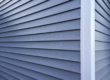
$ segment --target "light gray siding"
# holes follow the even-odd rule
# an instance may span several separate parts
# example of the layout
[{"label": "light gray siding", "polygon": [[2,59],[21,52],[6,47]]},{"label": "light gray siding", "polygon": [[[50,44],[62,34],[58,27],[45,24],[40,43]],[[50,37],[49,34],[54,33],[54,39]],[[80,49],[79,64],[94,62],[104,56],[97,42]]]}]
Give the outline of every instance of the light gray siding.
[{"label": "light gray siding", "polygon": [[0,71],[1,79],[6,80],[6,79],[11,80],[81,80],[80,77],[80,0],[5,0],[0,3]]},{"label": "light gray siding", "polygon": [[110,74],[109,76],[110,72],[110,4],[109,0],[96,0],[96,11],[95,9],[96,17],[96,29],[95,34],[96,32],[95,36],[96,34],[96,80],[110,80]]}]

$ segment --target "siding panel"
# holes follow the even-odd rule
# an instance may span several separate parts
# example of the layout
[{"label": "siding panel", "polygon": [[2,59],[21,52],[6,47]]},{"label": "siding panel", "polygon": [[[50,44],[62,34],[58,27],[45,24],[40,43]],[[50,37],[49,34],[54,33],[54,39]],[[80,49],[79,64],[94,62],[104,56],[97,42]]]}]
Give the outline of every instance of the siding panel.
[{"label": "siding panel", "polygon": [[5,80],[5,78],[9,80],[81,80],[80,77],[80,0],[28,0],[15,0],[9,1],[7,0],[1,3],[0,12],[0,64],[0,71],[1,79],[3,78]]},{"label": "siding panel", "polygon": [[110,5],[108,1],[109,0],[96,0],[96,11],[95,9],[96,15],[96,33],[95,31],[96,38],[96,42],[95,40],[96,44],[96,80],[109,80],[110,78],[108,74],[110,73]]}]

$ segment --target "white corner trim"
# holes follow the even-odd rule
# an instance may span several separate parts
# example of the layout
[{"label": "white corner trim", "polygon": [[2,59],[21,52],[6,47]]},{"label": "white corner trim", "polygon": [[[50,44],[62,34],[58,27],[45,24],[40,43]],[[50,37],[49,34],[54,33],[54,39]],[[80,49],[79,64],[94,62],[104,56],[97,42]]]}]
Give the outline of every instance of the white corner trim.
[{"label": "white corner trim", "polygon": [[80,35],[81,37],[80,36],[81,40],[81,80],[95,80],[95,0],[81,0],[81,30]]}]

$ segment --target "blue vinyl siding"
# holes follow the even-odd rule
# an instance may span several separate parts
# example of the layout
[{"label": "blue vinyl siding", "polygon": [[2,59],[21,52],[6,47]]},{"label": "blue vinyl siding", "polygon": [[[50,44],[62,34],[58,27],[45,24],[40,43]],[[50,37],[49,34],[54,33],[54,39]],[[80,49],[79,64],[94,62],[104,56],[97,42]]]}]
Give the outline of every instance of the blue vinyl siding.
[{"label": "blue vinyl siding", "polygon": [[96,11],[95,9],[96,17],[96,29],[95,34],[96,32],[95,36],[96,34],[96,80],[110,80],[110,75],[109,77],[110,71],[110,5],[109,0],[96,0]]},{"label": "blue vinyl siding", "polygon": [[80,77],[80,0],[5,0],[0,3],[0,74],[1,80],[31,80],[81,80]]}]

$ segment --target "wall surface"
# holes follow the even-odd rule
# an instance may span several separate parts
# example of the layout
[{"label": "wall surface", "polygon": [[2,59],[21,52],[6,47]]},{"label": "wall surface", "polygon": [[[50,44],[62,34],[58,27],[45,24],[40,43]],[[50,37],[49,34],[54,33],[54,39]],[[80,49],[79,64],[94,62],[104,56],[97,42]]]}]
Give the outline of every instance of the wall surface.
[{"label": "wall surface", "polygon": [[[0,4],[0,76],[1,80],[31,80],[80,80],[80,0],[3,0]],[[104,51],[108,54],[109,51]]]},{"label": "wall surface", "polygon": [[96,6],[95,4],[96,8],[95,12],[96,14],[96,32],[95,30],[96,36],[96,80],[110,80],[110,1],[108,0],[96,0]]}]

